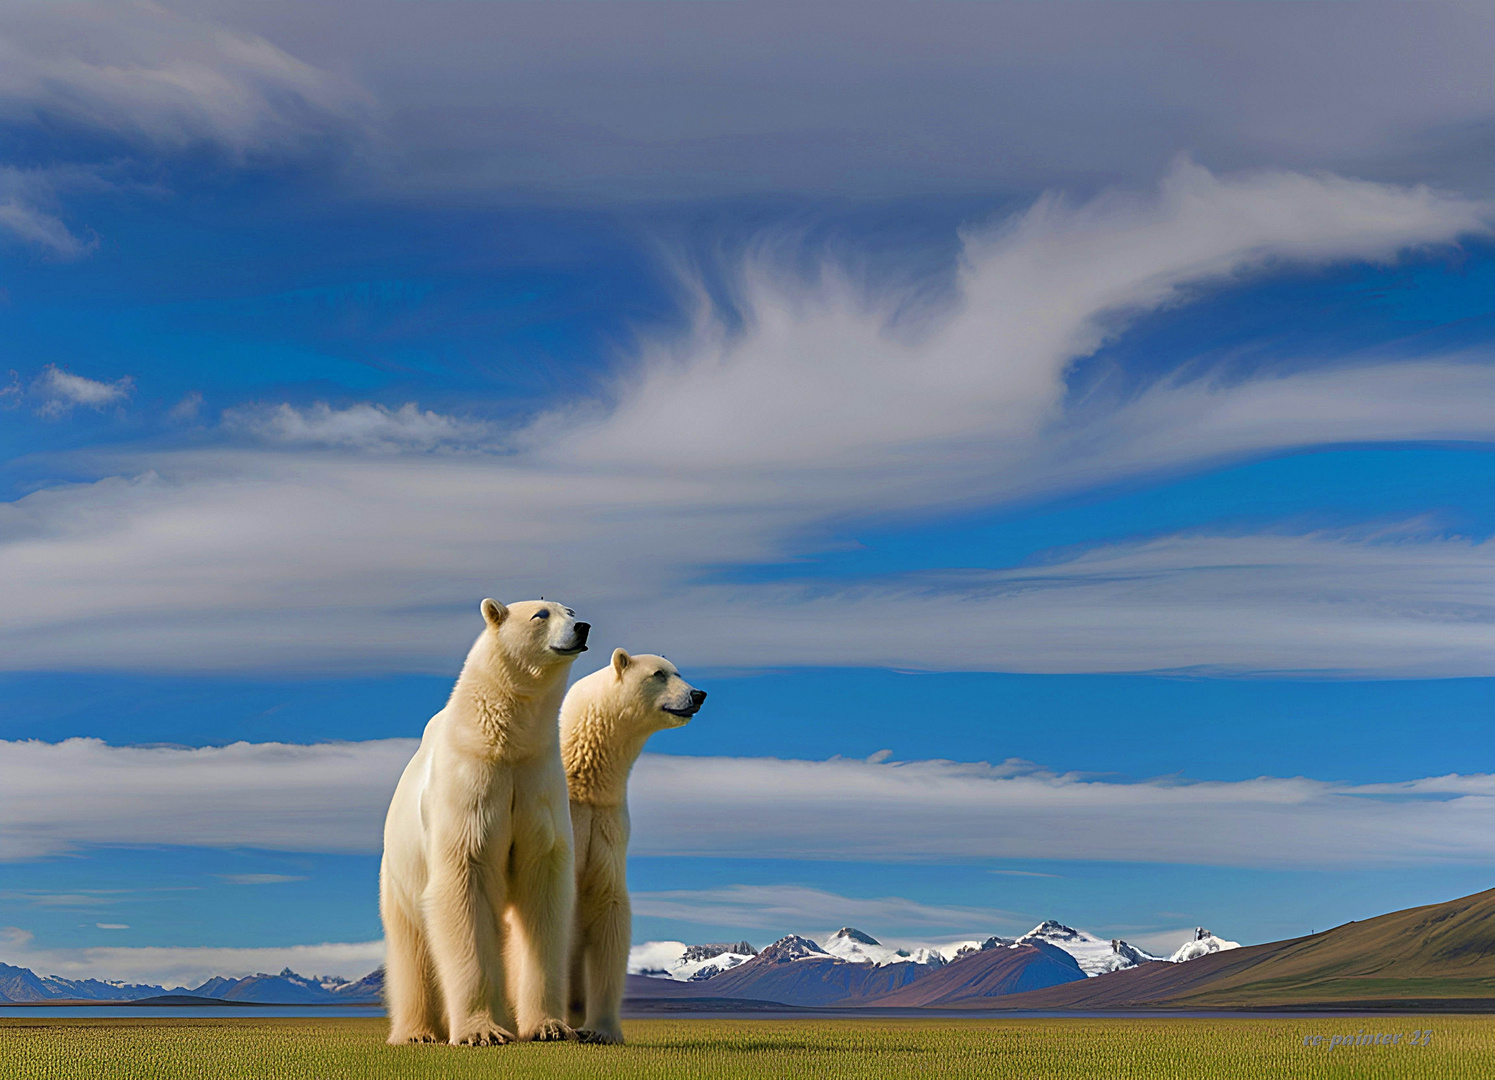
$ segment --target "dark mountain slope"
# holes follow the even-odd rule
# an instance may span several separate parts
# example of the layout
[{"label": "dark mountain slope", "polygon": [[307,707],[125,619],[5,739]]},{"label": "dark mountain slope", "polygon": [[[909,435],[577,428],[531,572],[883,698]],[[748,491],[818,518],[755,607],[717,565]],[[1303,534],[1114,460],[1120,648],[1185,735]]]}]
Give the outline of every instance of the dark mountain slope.
[{"label": "dark mountain slope", "polygon": [[1151,963],[1089,980],[1086,984],[1050,988],[1003,1000],[1002,1008],[1109,1008],[1133,1006],[1234,1007],[1294,1006],[1335,1003],[1495,999],[1495,889],[1452,901],[1394,912],[1306,937],[1212,954],[1180,964]]},{"label": "dark mountain slope", "polygon": [[799,1006],[857,1005],[868,999],[882,996],[928,975],[935,967],[909,962],[881,965],[851,962],[828,955],[812,941],[791,935],[769,946],[747,962],[689,988],[690,995],[770,1001]]},{"label": "dark mountain slope", "polygon": [[989,1004],[991,998],[1089,980],[1073,957],[1056,947],[1045,943],[999,946],[964,956],[908,986],[861,1004],[892,1007],[945,1007],[973,1002]]}]

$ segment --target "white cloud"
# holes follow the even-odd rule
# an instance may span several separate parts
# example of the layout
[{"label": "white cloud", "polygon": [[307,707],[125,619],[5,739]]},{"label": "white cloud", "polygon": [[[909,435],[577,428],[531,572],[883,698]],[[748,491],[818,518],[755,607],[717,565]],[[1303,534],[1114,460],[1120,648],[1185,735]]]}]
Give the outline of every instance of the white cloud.
[{"label": "white cloud", "polygon": [[[1077,205],[1052,197],[998,227],[970,233],[954,300],[935,311],[861,293],[830,273],[818,289],[780,283],[760,267],[745,273],[745,331],[731,335],[708,315],[683,339],[647,345],[608,403],[570,403],[509,437],[500,453],[454,419],[408,406],[277,407],[228,419],[280,446],[137,454],[102,466],[117,476],[45,489],[0,507],[0,664],[16,667],[448,669],[477,628],[472,605],[485,594],[562,596],[612,639],[667,651],[684,664],[844,663],[1021,670],[1127,670],[1190,666],[1477,674],[1491,670],[1485,621],[1450,608],[1461,573],[1475,598],[1490,572],[1487,549],[1451,541],[1381,545],[1340,537],[1164,538],[1004,572],[806,586],[700,584],[709,568],[792,560],[848,520],[958,511],[1264,452],[1364,439],[1495,438],[1495,367],[1470,358],[1352,366],[1232,383],[1163,381],[1135,397],[1069,400],[1065,373],[1139,313],[1187,301],[1190,287],[1287,261],[1377,260],[1486,229],[1487,206],[1431,191],[1277,172],[1220,178],[1184,161],[1151,197],[1108,195]],[[130,631],[99,638],[98,618]],[[406,450],[356,457],[326,449]],[[1364,626],[1346,617],[1356,606],[1372,616]],[[1275,575],[1286,558],[1293,587]],[[419,453],[458,445],[465,454]]]},{"label": "white cloud", "polygon": [[634,914],[700,924],[769,930],[777,937],[789,932],[804,934],[829,932],[845,924],[859,927],[893,925],[900,927],[963,930],[1009,922],[1022,917],[1000,909],[929,905],[901,897],[853,898],[814,888],[797,885],[751,885],[738,884],[708,889],[635,892],[630,897]]},{"label": "white cloud", "polygon": [[58,259],[72,259],[86,254],[96,246],[96,241],[78,236],[61,219],[57,206],[61,192],[80,188],[98,188],[104,183],[96,173],[75,167],[30,168],[26,169],[0,165],[0,230],[23,242],[42,248]]},{"label": "white cloud", "polygon": [[131,928],[128,924],[112,923],[104,923],[100,922],[95,924],[96,928],[106,930],[127,930]]},{"label": "white cloud", "polygon": [[406,152],[396,182],[419,190],[460,186],[468,199],[516,192],[647,199],[765,191],[895,194],[1024,190],[1062,178],[1148,177],[1180,147],[1196,147],[1207,160],[1232,165],[1266,162],[1487,182],[1484,130],[1491,113],[1487,48],[1493,17],[1483,4],[1023,4],[811,3],[764,0],[747,5],[410,4],[401,0],[306,3],[297,0],[220,4],[233,18],[328,67],[353,71],[381,92],[394,142]]},{"label": "white cloud", "polygon": [[1406,865],[1421,862],[1488,862],[1495,858],[1495,841],[1486,825],[1495,807],[1495,777],[1480,775],[1429,778],[1393,784],[1357,785],[1297,778],[1191,783],[1172,780],[1126,783],[1049,772],[1014,761],[1001,765],[931,761],[876,765],[864,761],[692,758],[651,755],[640,760],[631,791],[636,854],[848,860],[1072,859],[1244,866],[1296,867]]},{"label": "white cloud", "polygon": [[66,121],[131,139],[141,138],[172,149],[209,141],[236,156],[285,147],[338,128],[351,129],[361,125],[370,103],[366,94],[347,80],[303,62],[263,38],[169,10],[154,3],[8,3],[0,7],[0,114],[12,120]]},{"label": "white cloud", "polygon": [[13,198],[0,203],[0,227],[21,240],[38,245],[64,258],[75,257],[84,253],[90,246],[73,234],[58,217],[19,200]]},{"label": "white cloud", "polygon": [[232,884],[249,885],[275,884],[306,880],[305,876],[268,873],[245,873],[243,874],[225,874],[217,876]]},{"label": "white cloud", "polygon": [[58,417],[81,405],[98,410],[124,401],[133,391],[133,380],[127,376],[110,383],[94,380],[68,372],[53,365],[47,365],[33,387],[33,393],[41,397],[44,403],[37,409],[40,415]]},{"label": "white cloud", "polygon": [[[1038,672],[1123,671],[1193,668],[1238,673],[1292,671],[1322,674],[1421,677],[1495,675],[1495,544],[1389,527],[1375,534],[1243,535],[1182,534],[1061,553],[1050,560],[1001,571],[932,571],[861,581],[691,589],[670,609],[633,615],[630,635],[652,642],[677,660],[721,665],[783,662],[786,656],[801,664]],[[712,626],[709,641],[699,637],[703,623]]]},{"label": "white cloud", "polygon": [[[1495,859],[1495,836],[1487,826],[1495,805],[1495,777],[1482,775],[1432,777],[1391,784],[1349,784],[1296,777],[1196,783],[1173,779],[1131,783],[1049,772],[1026,763],[813,761],[644,755],[632,779],[633,851],[639,855],[889,862],[1032,859],[1294,867],[1485,863]],[[32,859],[93,844],[165,844],[340,852],[376,852],[390,793],[415,744],[408,739],[308,746],[240,743],[220,748],[115,748],[87,738],[56,743],[0,742],[0,859]],[[716,890],[643,894],[641,914],[746,925],[753,909],[777,912],[788,923],[822,912],[825,918],[900,919],[908,925],[958,922],[965,909],[921,907],[896,898],[871,900],[836,917],[823,894],[786,887],[774,894]],[[91,907],[113,902],[110,895],[25,896],[34,905]],[[743,915],[717,918],[730,907]]]},{"label": "white cloud", "polygon": [[204,399],[201,391],[191,391],[182,397],[168,412],[168,417],[173,420],[184,422],[189,422],[197,419]]},{"label": "white cloud", "polygon": [[287,967],[303,975],[327,975],[356,980],[376,968],[384,959],[384,942],[327,943],[254,948],[105,946],[78,948],[36,948],[31,933],[12,927],[0,932],[0,962],[26,967],[41,975],[59,975],[70,978],[97,978],[175,987],[195,987],[214,975],[241,977],[261,972],[277,972]]},{"label": "white cloud", "polygon": [[384,452],[408,450],[425,451],[446,447],[481,445],[489,433],[484,426],[418,408],[413,401],[393,410],[379,404],[359,403],[339,410],[320,402],[303,410],[284,403],[269,407],[247,407],[226,411],[222,420],[228,429],[242,431],[271,443],[303,447],[322,447]]},{"label": "white cloud", "polygon": [[248,846],[288,850],[373,852],[380,849],[383,817],[398,777],[417,744],[409,739],[309,746],[271,743],[188,749],[165,747],[111,747],[96,739],[72,739],[54,744],[37,741],[0,742],[0,787],[8,793],[0,812],[0,859],[35,858],[89,844],[176,844],[213,847]]}]

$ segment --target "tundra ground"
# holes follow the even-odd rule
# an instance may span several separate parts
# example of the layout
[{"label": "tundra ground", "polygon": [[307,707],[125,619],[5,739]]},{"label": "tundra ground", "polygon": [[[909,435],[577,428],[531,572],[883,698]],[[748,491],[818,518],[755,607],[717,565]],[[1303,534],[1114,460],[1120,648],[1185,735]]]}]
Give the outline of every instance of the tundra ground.
[{"label": "tundra ground", "polygon": [[[439,1080],[642,1078],[816,1078],[979,1077],[994,1080],[1168,1080],[1348,1078],[1488,1080],[1495,1057],[1495,1017],[1443,1016],[1256,1018],[749,1020],[668,1019],[624,1022],[629,1045],[526,1044],[487,1048],[384,1045],[385,1021],[378,1019],[58,1019],[0,1018],[0,1075],[11,1080]],[[1346,1040],[1383,1034],[1401,1034],[1399,1043]]]}]

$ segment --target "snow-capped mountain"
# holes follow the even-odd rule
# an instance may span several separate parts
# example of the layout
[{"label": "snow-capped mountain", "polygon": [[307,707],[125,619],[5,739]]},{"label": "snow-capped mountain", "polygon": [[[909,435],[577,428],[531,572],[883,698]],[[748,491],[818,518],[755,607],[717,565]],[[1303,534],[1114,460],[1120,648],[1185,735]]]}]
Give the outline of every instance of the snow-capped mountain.
[{"label": "snow-capped mountain", "polygon": [[278,974],[259,973],[241,978],[215,977],[188,992],[194,996],[215,998],[225,1000],[284,1003],[326,1003],[332,1001],[377,1000],[382,989],[383,973],[381,968],[356,982],[335,976],[301,976],[287,967]]},{"label": "snow-capped mountain", "polygon": [[26,1002],[52,1000],[131,1000],[161,995],[170,992],[162,986],[90,979],[75,980],[56,975],[38,976],[29,969],[0,963],[0,1001]]},{"label": "snow-capped mountain", "polygon": [[824,1006],[865,1002],[895,991],[928,975],[935,967],[903,959],[898,962],[878,964],[865,959],[854,961],[830,954],[812,939],[790,934],[763,949],[757,956],[700,984],[701,996],[767,1001],[802,1006]]},{"label": "snow-capped mountain", "polygon": [[55,1000],[128,1001],[175,994],[224,1000],[282,1004],[375,1002],[379,999],[383,983],[383,968],[378,969],[356,982],[334,976],[303,977],[286,968],[279,975],[259,974],[238,978],[214,976],[195,988],[137,984],[89,979],[76,980],[54,975],[37,976],[29,969],[0,964],[0,1001],[26,1002]]},{"label": "snow-capped mountain", "polygon": [[1199,927],[1195,929],[1194,939],[1179,947],[1169,959],[1176,963],[1190,960],[1216,952],[1239,948],[1239,943],[1218,938],[1205,928]]},{"label": "snow-capped mountain", "polygon": [[957,943],[946,947],[947,956],[951,961],[1002,946],[1009,946],[1016,943],[1016,939],[997,936],[991,936],[983,940],[975,940]]},{"label": "snow-capped mountain", "polygon": [[879,966],[896,963],[913,963],[940,967],[948,961],[937,949],[921,948],[911,950],[899,949],[884,945],[865,933],[850,927],[844,927],[821,942],[824,952],[844,960],[857,963],[871,963]]},{"label": "snow-capped mountain", "polygon": [[1047,920],[1016,940],[1019,944],[1027,944],[1042,941],[1060,948],[1074,958],[1086,975],[1093,976],[1135,966],[1139,963],[1160,959],[1120,939],[1102,939],[1090,933],[1075,929],[1053,920]]},{"label": "snow-capped mountain", "polygon": [[699,981],[711,978],[735,967],[757,955],[757,950],[745,940],[733,943],[712,943],[689,946],[681,942],[651,942],[631,948],[628,970],[631,974],[646,975],[678,981]]},{"label": "snow-capped mountain", "polygon": [[824,959],[830,955],[817,943],[806,937],[790,934],[774,942],[759,953],[759,957],[766,963],[779,963],[809,959]]},{"label": "snow-capped mountain", "polygon": [[1054,947],[1071,956],[1084,974],[1091,977],[1155,961],[1181,962],[1216,951],[1239,947],[1237,943],[1217,938],[1204,929],[1196,930],[1195,938],[1169,957],[1159,957],[1122,939],[1106,939],[1049,919],[1018,938],[996,936],[957,942],[939,947],[901,948],[885,945],[863,931],[846,926],[819,941],[800,935],[786,935],[759,953],[747,942],[688,945],[679,941],[649,942],[632,947],[628,973],[685,982],[709,980],[760,956],[773,963],[815,959],[884,966],[910,963],[928,971],[993,949],[1040,944]]}]

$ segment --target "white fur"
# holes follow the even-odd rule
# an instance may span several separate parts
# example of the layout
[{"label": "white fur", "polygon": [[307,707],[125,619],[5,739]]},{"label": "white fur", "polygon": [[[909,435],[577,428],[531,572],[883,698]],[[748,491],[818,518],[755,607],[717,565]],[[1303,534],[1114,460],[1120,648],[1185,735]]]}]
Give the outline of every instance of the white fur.
[{"label": "white fur", "polygon": [[627,778],[648,737],[660,729],[684,725],[705,696],[685,682],[671,662],[655,655],[631,656],[618,648],[611,665],[578,681],[566,695],[561,711],[561,739],[576,847],[576,917],[571,949],[569,1019],[588,1041],[622,1043],[620,1014],[631,936],[631,914],[626,879],[626,856],[630,827],[627,805]]},{"label": "white fur", "polygon": [[481,606],[487,625],[469,653],[446,706],[432,718],[394,793],[385,825],[380,898],[387,947],[386,994],[391,1024],[389,1043],[447,1041],[453,1044],[499,1044],[515,1038],[565,1038],[575,1034],[562,1022],[568,936],[573,915],[572,837],[556,719],[578,636],[573,612],[559,604],[530,600],[507,607],[486,599]]}]

